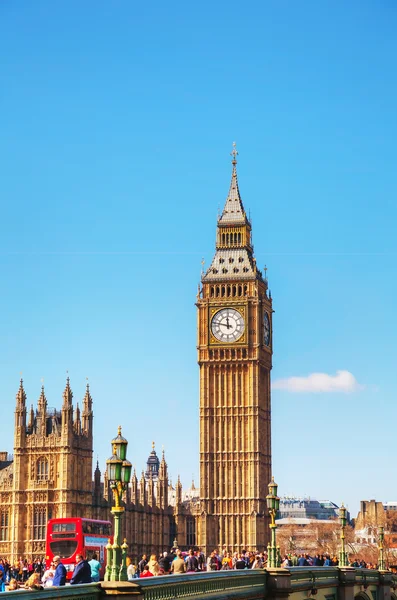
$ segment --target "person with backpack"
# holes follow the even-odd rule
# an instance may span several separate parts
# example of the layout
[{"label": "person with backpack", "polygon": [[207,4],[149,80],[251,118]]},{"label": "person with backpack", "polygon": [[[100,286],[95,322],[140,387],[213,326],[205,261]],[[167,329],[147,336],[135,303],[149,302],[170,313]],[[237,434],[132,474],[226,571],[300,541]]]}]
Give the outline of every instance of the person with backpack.
[{"label": "person with backpack", "polygon": [[193,549],[190,549],[189,552],[186,562],[186,572],[189,573],[196,572],[198,571],[198,567],[199,565],[198,560],[194,553]]}]

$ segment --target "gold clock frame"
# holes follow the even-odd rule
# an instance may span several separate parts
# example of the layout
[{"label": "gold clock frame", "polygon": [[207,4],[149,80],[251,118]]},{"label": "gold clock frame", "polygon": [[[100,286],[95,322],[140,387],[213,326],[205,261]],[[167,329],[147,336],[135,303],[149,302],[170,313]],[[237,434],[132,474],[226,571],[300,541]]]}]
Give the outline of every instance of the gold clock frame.
[{"label": "gold clock frame", "polygon": [[[226,303],[228,304],[223,304],[216,307],[210,307],[209,312],[208,330],[209,332],[209,344],[212,346],[218,346],[222,347],[227,346],[239,346],[247,344],[247,327],[248,327],[246,315],[247,311],[247,307],[245,305],[230,303]],[[212,320],[216,313],[222,310],[228,308],[232,308],[240,312],[244,320],[244,332],[238,340],[232,342],[228,341],[222,342],[217,339],[212,333],[211,324],[212,324]]]}]

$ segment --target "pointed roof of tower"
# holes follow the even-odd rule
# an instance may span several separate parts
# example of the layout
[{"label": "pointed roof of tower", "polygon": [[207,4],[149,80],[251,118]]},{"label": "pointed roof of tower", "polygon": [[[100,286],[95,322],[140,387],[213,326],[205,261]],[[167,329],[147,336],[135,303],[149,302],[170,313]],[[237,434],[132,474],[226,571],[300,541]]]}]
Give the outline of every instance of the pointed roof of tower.
[{"label": "pointed roof of tower", "polygon": [[229,224],[246,223],[247,219],[246,215],[240,194],[238,183],[237,172],[236,166],[237,162],[236,158],[238,154],[235,141],[233,144],[233,149],[231,153],[232,157],[232,166],[233,164],[231,181],[229,191],[221,217],[219,219],[219,224]]},{"label": "pointed roof of tower", "polygon": [[237,178],[236,163],[237,150],[234,142],[232,154],[232,178],[228,195],[222,215],[218,218],[217,231],[216,252],[208,269],[202,274],[201,281],[206,282],[241,281],[245,280],[262,279],[262,273],[257,267],[253,252],[251,237],[251,224],[246,214],[240,195]]},{"label": "pointed roof of tower", "polygon": [[72,403],[73,395],[72,391],[70,387],[70,380],[68,375],[66,382],[65,391],[64,389],[63,396],[63,408],[68,408],[72,407]]},{"label": "pointed roof of tower", "polygon": [[31,404],[30,411],[29,410],[29,415],[28,428],[31,429],[33,428],[35,415],[34,410],[33,404]]},{"label": "pointed roof of tower", "polygon": [[167,477],[167,464],[165,460],[165,456],[164,447],[162,450],[162,458],[160,463],[159,472],[159,477],[164,479],[165,478]]},{"label": "pointed roof of tower", "polygon": [[43,406],[47,402],[45,394],[44,385],[42,385],[41,390],[40,396],[38,401],[38,405],[41,406]]},{"label": "pointed roof of tower", "polygon": [[89,384],[88,382],[86,385],[86,391],[85,395],[83,399],[83,413],[87,413],[92,411],[92,398],[90,393]]},{"label": "pointed roof of tower", "polygon": [[27,396],[26,395],[23,385],[23,380],[21,377],[20,381],[20,385],[17,394],[16,393],[17,406],[22,407],[20,406],[25,406]]},{"label": "pointed roof of tower", "polygon": [[77,402],[74,414],[74,418],[76,421],[80,419],[80,412],[79,403]]}]

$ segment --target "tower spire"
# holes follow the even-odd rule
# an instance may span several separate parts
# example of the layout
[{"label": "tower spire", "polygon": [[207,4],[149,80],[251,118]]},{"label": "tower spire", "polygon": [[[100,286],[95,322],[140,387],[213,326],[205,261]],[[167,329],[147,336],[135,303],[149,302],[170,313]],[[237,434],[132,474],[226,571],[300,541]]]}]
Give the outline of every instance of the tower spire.
[{"label": "tower spire", "polygon": [[23,384],[23,380],[21,377],[20,381],[20,385],[16,396],[16,408],[21,410],[22,409],[26,406],[26,395]]},{"label": "tower spire", "polygon": [[66,384],[65,389],[63,395],[63,408],[71,408],[72,406],[73,393],[70,387],[70,380],[69,375],[66,380]]},{"label": "tower spire", "polygon": [[26,394],[23,385],[23,381],[21,377],[19,388],[16,397],[15,424],[15,433],[14,440],[15,446],[22,444],[22,438],[26,432]]},{"label": "tower spire", "polygon": [[93,415],[92,406],[92,399],[89,388],[89,384],[87,381],[86,388],[86,392],[83,400],[82,421],[81,426],[82,424],[82,429],[86,434],[91,434],[92,430]]},{"label": "tower spire", "polygon": [[261,273],[257,268],[253,252],[251,233],[251,225],[244,208],[239,189],[236,169],[238,152],[234,141],[232,153],[232,175],[229,190],[222,213],[217,222],[216,252],[211,264],[201,278],[202,283],[213,281],[221,282],[225,281],[229,282],[234,281],[262,279]]},{"label": "tower spire", "polygon": [[236,143],[233,141],[233,149],[231,153],[232,159],[232,175],[229,190],[222,214],[218,220],[218,223],[227,224],[244,224],[247,222],[247,218],[240,194],[237,175],[237,157],[238,153],[236,147]]},{"label": "tower spire", "polygon": [[238,152],[236,148],[236,142],[233,142],[233,148],[231,153],[230,153],[233,158],[232,159],[232,164],[235,166],[237,164],[237,160],[236,157],[238,156]]}]

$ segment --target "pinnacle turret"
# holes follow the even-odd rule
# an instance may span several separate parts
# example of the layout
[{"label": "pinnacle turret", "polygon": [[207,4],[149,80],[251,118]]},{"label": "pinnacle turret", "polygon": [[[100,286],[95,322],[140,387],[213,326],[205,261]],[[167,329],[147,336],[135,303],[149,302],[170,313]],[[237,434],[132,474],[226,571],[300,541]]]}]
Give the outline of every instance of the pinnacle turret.
[{"label": "pinnacle turret", "polygon": [[74,423],[74,428],[75,432],[79,435],[81,432],[81,421],[79,404],[77,402],[74,414],[74,420],[73,425]]},{"label": "pinnacle turret", "polygon": [[87,433],[91,433],[92,429],[93,416],[92,407],[92,398],[90,392],[89,385],[87,382],[86,388],[86,392],[83,400],[82,423],[82,428],[83,432]]},{"label": "pinnacle turret", "polygon": [[160,463],[159,472],[159,479],[166,479],[168,475],[167,468],[167,464],[165,460],[165,453],[163,448],[162,453],[162,458]]},{"label": "pinnacle turret", "polygon": [[88,414],[92,412],[92,398],[90,392],[89,383],[87,383],[86,386],[86,392],[83,401],[83,414]]},{"label": "pinnacle turret", "polygon": [[42,385],[41,390],[40,396],[38,400],[38,411],[43,414],[44,414],[45,417],[47,406],[47,402],[45,394],[44,385]]},{"label": "pinnacle turret", "polygon": [[26,407],[26,399],[27,397],[24,388],[23,384],[23,380],[21,377],[20,381],[20,385],[18,391],[16,395],[16,408],[20,410]]},{"label": "pinnacle turret", "polygon": [[29,413],[28,428],[29,432],[32,432],[34,427],[35,414],[34,411],[33,405],[32,403],[30,409]]},{"label": "pinnacle turret", "polygon": [[182,485],[180,480],[180,476],[178,473],[178,477],[176,487],[176,496],[175,494],[176,500],[176,505],[178,505],[182,503]]},{"label": "pinnacle turret", "polygon": [[63,408],[68,408],[72,407],[72,403],[73,395],[72,391],[70,387],[70,379],[71,378],[67,377],[65,389],[63,393]]},{"label": "pinnacle turret", "polygon": [[20,445],[24,436],[26,432],[26,394],[23,385],[23,381],[21,378],[19,388],[16,397],[15,424],[15,430],[14,445],[16,446]]},{"label": "pinnacle turret", "polygon": [[73,423],[73,405],[72,403],[73,395],[72,391],[70,387],[70,381],[69,377],[67,377],[65,389],[63,393],[62,418],[62,425],[65,432],[65,427],[70,427],[69,431],[71,431]]}]

